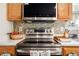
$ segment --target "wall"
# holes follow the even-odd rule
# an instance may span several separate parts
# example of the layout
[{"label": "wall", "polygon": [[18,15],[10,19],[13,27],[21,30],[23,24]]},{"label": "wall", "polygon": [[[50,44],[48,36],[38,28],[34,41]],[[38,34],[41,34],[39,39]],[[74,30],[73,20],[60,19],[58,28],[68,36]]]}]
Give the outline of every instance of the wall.
[{"label": "wall", "polygon": [[77,24],[79,27],[79,3],[73,3],[72,6],[73,6],[72,10],[73,14],[73,19],[76,25]]},{"label": "wall", "polygon": [[0,40],[7,40],[8,38],[7,32],[8,33],[12,31],[12,26],[13,26],[11,22],[7,21],[7,4],[3,3],[0,3]]},{"label": "wall", "polygon": [[[7,33],[12,32],[13,27],[13,23],[8,21],[7,20],[7,4],[3,3],[0,3],[0,40],[5,40],[9,39],[9,37]],[[56,27],[57,26],[58,28],[57,29],[57,31],[55,33],[57,32],[58,31],[58,32],[61,32],[59,31],[58,30],[61,30],[59,29],[60,27],[60,26],[63,27],[61,26],[62,25],[59,21],[58,23],[56,21],[56,24],[53,24],[55,23],[50,24],[46,23],[48,24],[42,24],[43,28],[44,27],[48,26],[47,27],[49,26]],[[26,27],[35,27],[36,26],[37,27],[42,25],[40,23],[38,24],[39,23],[35,24],[29,24],[31,25],[24,23],[27,25],[25,26],[24,27],[28,26]],[[59,26],[56,25],[59,24],[61,25],[59,25],[57,25]]]},{"label": "wall", "polygon": [[[3,3],[0,3],[0,40],[7,40],[8,38],[8,37],[7,33],[12,32],[13,27],[13,23],[8,21],[7,20],[7,4]],[[57,28],[55,32],[56,34],[57,31],[60,32],[59,29],[60,31],[60,27],[65,27],[61,25],[63,25],[63,23],[61,24],[60,22],[56,22],[52,24],[42,24],[45,26],[43,27],[48,26],[56,27]],[[74,22],[79,26],[79,14],[77,15],[74,14],[73,16],[76,16],[72,19],[77,21]],[[33,27],[37,26],[35,27],[41,26],[40,22],[39,24],[29,24],[31,25],[27,24],[26,24],[25,28],[27,25],[27,27],[31,26],[29,27]],[[75,7],[74,6],[74,8],[75,8]],[[78,10],[79,10],[79,9],[78,8]],[[75,11],[75,10],[74,9],[74,11]],[[62,30],[61,29],[61,31],[62,31]]]}]

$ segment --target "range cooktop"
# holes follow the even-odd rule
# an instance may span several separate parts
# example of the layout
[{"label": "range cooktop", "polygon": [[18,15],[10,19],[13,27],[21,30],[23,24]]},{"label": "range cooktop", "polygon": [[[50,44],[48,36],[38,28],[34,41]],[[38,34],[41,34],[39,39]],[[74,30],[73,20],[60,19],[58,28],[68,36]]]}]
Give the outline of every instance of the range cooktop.
[{"label": "range cooktop", "polygon": [[17,44],[17,47],[22,48],[51,48],[57,46],[61,46],[61,44],[57,43],[55,43],[55,42],[48,39],[49,40],[41,39],[43,40],[38,39],[40,40],[36,39],[31,40],[33,39],[29,40],[31,39],[26,39]]}]

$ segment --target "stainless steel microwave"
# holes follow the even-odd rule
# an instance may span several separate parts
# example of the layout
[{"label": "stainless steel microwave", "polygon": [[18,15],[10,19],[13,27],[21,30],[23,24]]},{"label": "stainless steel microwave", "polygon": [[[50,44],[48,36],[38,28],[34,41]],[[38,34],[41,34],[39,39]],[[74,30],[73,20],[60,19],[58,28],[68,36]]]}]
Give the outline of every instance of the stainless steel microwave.
[{"label": "stainless steel microwave", "polygon": [[29,4],[24,3],[23,6],[23,19],[25,20],[29,19],[27,20],[56,20],[56,3],[27,3]]}]

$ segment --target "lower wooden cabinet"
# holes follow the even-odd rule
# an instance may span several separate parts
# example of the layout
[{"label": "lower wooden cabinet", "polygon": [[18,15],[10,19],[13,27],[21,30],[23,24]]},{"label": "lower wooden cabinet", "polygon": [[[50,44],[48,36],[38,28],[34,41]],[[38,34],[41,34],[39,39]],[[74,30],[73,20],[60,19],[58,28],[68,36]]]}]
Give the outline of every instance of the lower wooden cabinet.
[{"label": "lower wooden cabinet", "polygon": [[0,55],[2,55],[4,51],[8,51],[6,52],[9,53],[11,56],[15,56],[16,55],[15,48],[17,47],[13,46],[0,46]]},{"label": "lower wooden cabinet", "polygon": [[79,46],[66,46],[64,47],[63,48],[63,55],[66,56],[72,53],[73,55],[73,53],[79,56]]}]

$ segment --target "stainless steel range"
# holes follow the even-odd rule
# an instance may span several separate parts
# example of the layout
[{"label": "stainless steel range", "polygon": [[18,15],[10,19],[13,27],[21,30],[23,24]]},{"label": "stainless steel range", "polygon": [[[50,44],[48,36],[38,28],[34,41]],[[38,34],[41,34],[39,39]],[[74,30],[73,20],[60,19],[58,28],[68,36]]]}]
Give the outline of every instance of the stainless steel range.
[{"label": "stainless steel range", "polygon": [[24,34],[26,34],[26,38],[24,40],[17,44],[17,50],[16,51],[18,56],[52,56],[55,55],[53,56],[58,55],[62,55],[62,49],[61,44],[58,43],[53,40],[53,36],[54,32],[53,28],[29,28],[31,29],[26,29],[26,33]]}]

